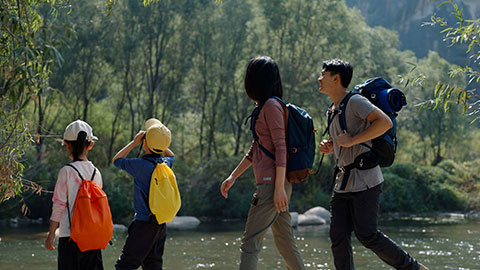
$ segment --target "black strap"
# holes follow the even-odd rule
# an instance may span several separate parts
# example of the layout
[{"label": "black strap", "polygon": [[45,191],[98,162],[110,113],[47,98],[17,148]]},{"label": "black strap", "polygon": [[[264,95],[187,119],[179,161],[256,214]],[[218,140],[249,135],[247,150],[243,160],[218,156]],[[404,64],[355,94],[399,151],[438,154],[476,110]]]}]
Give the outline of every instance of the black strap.
[{"label": "black strap", "polygon": [[66,165],[74,169],[78,174],[81,180],[85,180],[85,179],[81,174],[76,167],[71,164],[68,164]]},{"label": "black strap", "polygon": [[[327,133],[328,132],[329,134],[329,128],[334,118],[340,111],[338,110],[332,110],[333,102],[329,107],[327,114],[328,114],[327,122],[327,126],[323,133],[321,137],[323,138]],[[319,162],[318,168],[314,174],[316,176],[319,172],[323,162],[324,156],[324,154],[322,154],[322,156]]]},{"label": "black strap", "polygon": [[[76,167],[70,164],[67,164],[67,166],[72,167],[78,174],[82,181],[83,180],[87,180],[84,178],[83,177]],[[96,169],[95,166],[91,177],[89,180],[93,180],[95,176],[96,172]]]},{"label": "black strap", "polygon": [[332,190],[336,179],[337,174],[341,171],[343,171],[344,174],[343,174],[340,190],[344,191],[348,182],[351,170],[355,168],[355,163],[351,163],[353,164],[350,164],[341,168],[337,166],[335,168],[332,181]]},{"label": "black strap", "polygon": [[[71,215],[69,206],[68,191],[68,184],[67,187],[67,210],[69,222],[69,226],[71,229]],[[84,181],[84,180],[86,181],[76,167],[71,164],[67,164],[66,166],[68,166],[74,169],[78,174],[81,180]],[[94,170],[91,178],[92,182],[96,173],[96,169],[94,166]]]},{"label": "black strap", "polygon": [[360,93],[354,92],[348,92],[346,96],[342,99],[338,106],[338,110],[340,111],[340,117],[339,122],[341,130],[346,133],[347,132],[346,117],[346,107],[348,102],[352,96]]},{"label": "black strap", "polygon": [[[266,102],[262,102],[253,110],[252,114],[248,117],[247,117],[246,121],[250,118],[251,125],[250,129],[251,129],[254,140],[256,141],[260,149],[270,158],[274,160],[275,160],[275,155],[272,153],[262,145],[260,144],[258,135],[256,133],[255,128],[255,124],[260,112],[263,107],[265,103]],[[279,98],[274,96],[272,97],[274,98],[285,104],[285,102]]]},{"label": "black strap", "polygon": [[336,178],[337,174],[341,171],[340,170],[337,166],[335,166],[334,171],[332,178],[331,185],[331,189],[333,190],[336,180]]}]

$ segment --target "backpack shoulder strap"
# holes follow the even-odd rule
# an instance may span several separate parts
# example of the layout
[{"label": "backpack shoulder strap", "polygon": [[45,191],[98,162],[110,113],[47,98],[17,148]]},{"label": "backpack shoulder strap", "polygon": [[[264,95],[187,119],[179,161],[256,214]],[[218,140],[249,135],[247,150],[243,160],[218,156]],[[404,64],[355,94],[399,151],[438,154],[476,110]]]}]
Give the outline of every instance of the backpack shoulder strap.
[{"label": "backpack shoulder strap", "polygon": [[[81,180],[85,180],[85,179],[81,174],[76,167],[71,164],[67,164],[66,166],[68,166],[74,169],[78,174],[81,179]],[[94,173],[95,175],[95,171],[94,169]]]},{"label": "backpack shoulder strap", "polygon": [[[341,129],[345,134],[347,131],[345,111],[346,113],[346,106],[351,97],[357,94],[361,94],[358,92],[349,92],[342,100],[339,106],[340,106],[341,111],[340,116],[340,125]],[[365,143],[361,143],[361,145],[366,147],[371,150],[373,148],[371,147]]]},{"label": "backpack shoulder strap", "polygon": [[90,179],[91,180],[93,181],[97,170],[96,170],[95,166],[94,168],[93,173]]},{"label": "backpack shoulder strap", "polygon": [[255,124],[260,112],[264,105],[264,102],[262,102],[253,110],[251,114],[247,119],[250,118],[250,122],[251,126],[250,128],[252,132],[253,137],[257,142],[258,140],[258,136],[255,131]]},{"label": "backpack shoulder strap", "polygon": [[288,123],[289,115],[289,110],[286,102],[282,99],[276,96],[273,96],[273,98],[277,100],[281,104],[284,109],[285,117],[285,133],[287,134]]},{"label": "backpack shoulder strap", "polygon": [[146,157],[142,157],[142,159],[143,159],[150,162],[156,166],[158,164],[166,162],[163,160],[163,157],[161,162],[158,162],[152,158]]},{"label": "backpack shoulder strap", "polygon": [[341,130],[345,133],[347,132],[346,116],[346,107],[348,102],[353,95],[359,94],[360,93],[353,92],[349,92],[341,101],[338,106],[339,114],[339,122]]},{"label": "backpack shoulder strap", "polygon": [[[71,219],[72,219],[70,211],[68,196],[68,192],[67,194],[67,209],[69,222],[69,226],[71,229]],[[85,180],[81,174],[76,167],[71,164],[67,164],[66,166],[68,166],[74,169],[77,173],[82,181]],[[94,172],[95,174],[95,169]]]},{"label": "backpack shoulder strap", "polygon": [[338,110],[334,110],[332,109],[334,104],[332,103],[329,107],[327,113],[327,126],[323,133],[322,132],[322,136],[323,138],[328,131],[329,134],[329,128],[334,118],[339,111]]},{"label": "backpack shoulder strap", "polygon": [[274,160],[275,160],[275,156],[263,146],[259,143],[259,138],[255,131],[255,124],[259,114],[264,105],[265,102],[262,102],[254,109],[252,113],[249,117],[251,122],[251,126],[250,128],[254,139],[258,144],[261,150],[270,158]]}]

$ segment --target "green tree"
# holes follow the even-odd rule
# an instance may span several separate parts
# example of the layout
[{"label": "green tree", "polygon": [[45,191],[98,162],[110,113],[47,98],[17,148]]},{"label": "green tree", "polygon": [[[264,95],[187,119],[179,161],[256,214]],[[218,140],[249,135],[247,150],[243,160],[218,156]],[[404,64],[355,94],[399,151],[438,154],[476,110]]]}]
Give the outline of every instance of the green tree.
[{"label": "green tree", "polygon": [[464,85],[464,79],[461,75],[453,78],[447,76],[448,70],[452,69],[452,65],[442,58],[435,52],[430,52],[427,58],[419,60],[415,71],[425,76],[422,84],[414,85],[410,88],[406,89],[407,98],[410,104],[402,113],[399,121],[409,130],[417,133],[423,149],[421,159],[434,165],[438,164],[453,148],[457,149],[467,140],[466,136],[466,119],[462,118],[460,114],[461,108],[455,104],[451,105],[449,111],[439,110],[428,111],[420,110],[425,100],[432,100],[434,96],[433,91],[434,85],[438,82],[446,84]]},{"label": "green tree", "polygon": [[[480,59],[480,19],[473,20],[464,18],[463,9],[460,9],[457,3],[453,0],[449,0],[441,3],[440,5],[450,5],[457,20],[453,23],[447,22],[444,17],[432,16],[430,25],[434,26],[439,25],[443,30],[445,40],[452,46],[467,45],[466,53],[475,60],[474,63],[477,64]],[[451,102],[463,105],[463,115],[467,112],[471,115],[475,116],[474,121],[480,118],[480,96],[475,89],[469,89],[464,86],[452,84],[447,84],[439,82],[436,86],[434,91],[435,101],[433,108],[435,108],[439,105],[444,105],[444,110],[448,109]],[[477,66],[472,68],[468,66],[461,66],[453,68],[448,72],[451,77],[461,74],[466,76],[468,80],[468,86],[472,86],[472,82],[476,82],[477,86],[480,81],[480,73]]]},{"label": "green tree", "polygon": [[28,128],[24,113],[25,106],[36,96],[40,109],[44,108],[41,97],[48,88],[48,79],[50,75],[51,67],[60,57],[53,41],[45,38],[44,25],[44,17],[39,13],[39,9],[47,5],[52,13],[56,13],[58,8],[64,6],[65,1],[27,1],[23,0],[13,1],[1,1],[0,8],[1,27],[0,38],[0,64],[2,73],[0,77],[0,101],[2,109],[0,116],[0,203],[13,197],[20,193],[23,185],[31,185],[35,183],[21,179],[24,167],[20,160],[26,147],[31,141],[31,129]]}]

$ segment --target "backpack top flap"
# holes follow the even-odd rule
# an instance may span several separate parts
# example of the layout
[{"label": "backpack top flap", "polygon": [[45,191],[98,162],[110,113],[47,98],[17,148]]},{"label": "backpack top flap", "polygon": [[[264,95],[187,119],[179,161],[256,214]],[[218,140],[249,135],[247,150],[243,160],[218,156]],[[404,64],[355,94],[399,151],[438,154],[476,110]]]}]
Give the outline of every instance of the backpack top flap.
[{"label": "backpack top flap", "polygon": [[[112,237],[113,233],[113,222],[107,197],[104,191],[93,181],[84,179],[75,167],[69,164],[73,168],[76,170],[82,180],[81,184],[78,191],[73,210],[73,215],[71,223],[71,232],[70,237],[78,246],[82,252],[90,250],[101,249],[105,249]],[[95,169],[91,179],[93,180],[97,169]]]},{"label": "backpack top flap", "polygon": [[399,90],[391,86],[387,81],[379,77],[366,80],[366,81],[355,86],[353,92],[359,93],[366,97],[367,99],[386,113],[394,113],[400,111],[403,107],[407,105],[406,98],[404,94]]},{"label": "backpack top flap", "polygon": [[157,164],[152,174],[149,193],[149,204],[150,210],[155,216],[159,224],[171,222],[178,212],[181,206],[181,199],[176,180],[176,178],[171,168],[164,162]]}]

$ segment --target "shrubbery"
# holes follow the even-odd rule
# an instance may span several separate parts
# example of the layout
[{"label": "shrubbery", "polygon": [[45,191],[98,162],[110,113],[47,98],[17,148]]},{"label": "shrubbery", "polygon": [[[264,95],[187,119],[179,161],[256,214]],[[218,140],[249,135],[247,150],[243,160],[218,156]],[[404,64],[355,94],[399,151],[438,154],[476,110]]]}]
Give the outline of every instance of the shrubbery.
[{"label": "shrubbery", "polygon": [[[384,189],[381,199],[381,212],[414,213],[427,213],[441,211],[466,211],[480,208],[480,160],[462,163],[456,163],[450,160],[444,160],[436,166],[424,166],[411,163],[396,163],[391,167],[382,169],[385,178]],[[229,193],[228,199],[224,199],[219,192],[221,183],[237,165],[242,156],[236,156],[225,159],[208,161],[199,168],[180,159],[175,162],[174,169],[182,197],[182,206],[179,215],[190,215],[212,219],[225,219],[246,218],[255,188],[255,183],[252,169],[247,170],[237,181]],[[112,166],[105,168],[100,168],[104,181],[104,189],[108,195],[114,222],[128,224],[133,217],[132,180],[130,175]],[[322,168],[317,176],[312,175],[306,182],[299,184],[294,184],[292,197],[290,205],[290,211],[303,212],[314,206],[322,206],[328,209],[330,198],[331,164],[326,163]],[[41,196],[25,193],[24,197],[27,205],[30,209],[29,217],[34,218],[41,217],[48,221],[51,211],[51,202],[52,194],[45,194]],[[1,205],[0,218],[20,216],[18,199],[13,199]],[[59,168],[46,164],[38,168],[38,176],[46,179],[50,178],[55,179]],[[44,185],[49,191],[54,189],[54,181]]]}]

